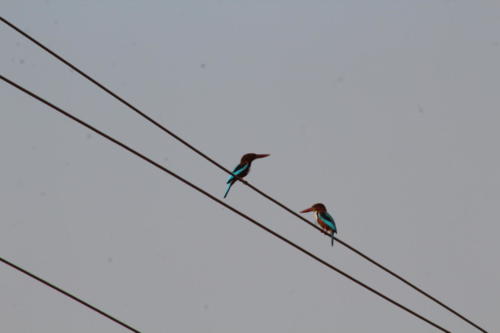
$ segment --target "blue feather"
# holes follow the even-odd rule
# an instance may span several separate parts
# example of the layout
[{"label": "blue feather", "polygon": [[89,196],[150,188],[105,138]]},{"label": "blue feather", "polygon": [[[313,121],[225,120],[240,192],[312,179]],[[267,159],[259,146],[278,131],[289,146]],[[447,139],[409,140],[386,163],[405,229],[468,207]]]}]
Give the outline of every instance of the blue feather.
[{"label": "blue feather", "polygon": [[331,243],[332,247],[334,243],[334,235],[337,231],[337,229],[334,221],[331,215],[327,212],[323,212],[318,214],[319,218],[332,230],[331,237]]},{"label": "blue feather", "polygon": [[323,212],[318,214],[319,218],[335,233],[337,232],[337,229],[334,221],[331,215],[327,212]]},{"label": "blue feather", "polygon": [[228,183],[224,196],[224,198],[226,198],[230,189],[234,183],[235,182],[232,182]]},{"label": "blue feather", "polygon": [[241,164],[236,167],[233,171],[231,176],[228,179],[226,183],[228,184],[226,190],[225,195],[224,193],[224,198],[226,198],[230,189],[235,182],[236,181],[235,176],[238,176],[248,169],[250,165],[248,162],[247,164],[241,165]]},{"label": "blue feather", "polygon": [[244,170],[248,169],[249,165],[248,163],[243,165],[238,165],[233,171],[231,176],[228,179],[226,183],[228,184],[232,183],[232,182],[235,177],[236,176],[240,175]]}]

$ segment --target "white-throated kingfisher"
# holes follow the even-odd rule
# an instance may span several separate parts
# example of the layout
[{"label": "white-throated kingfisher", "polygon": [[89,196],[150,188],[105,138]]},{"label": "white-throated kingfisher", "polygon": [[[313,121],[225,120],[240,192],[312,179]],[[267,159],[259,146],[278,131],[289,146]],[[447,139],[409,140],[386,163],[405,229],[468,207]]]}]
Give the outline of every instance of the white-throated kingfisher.
[{"label": "white-throated kingfisher", "polygon": [[303,213],[310,212],[314,212],[315,217],[320,227],[328,233],[331,233],[331,243],[333,247],[334,235],[337,231],[335,222],[333,218],[327,211],[325,205],[321,203],[318,203],[300,212]]},{"label": "white-throated kingfisher", "polygon": [[240,163],[235,168],[232,172],[232,175],[228,178],[226,191],[223,198],[226,198],[230,189],[237,180],[244,177],[249,173],[252,162],[256,159],[262,158],[270,156],[269,154],[261,154],[249,153],[242,156]]}]

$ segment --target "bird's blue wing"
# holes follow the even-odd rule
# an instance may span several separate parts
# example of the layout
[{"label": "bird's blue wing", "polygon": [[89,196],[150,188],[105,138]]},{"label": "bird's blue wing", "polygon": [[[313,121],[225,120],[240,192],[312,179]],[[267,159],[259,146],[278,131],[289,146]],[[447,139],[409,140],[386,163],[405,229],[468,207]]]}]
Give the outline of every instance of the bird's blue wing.
[{"label": "bird's blue wing", "polygon": [[232,182],[236,175],[237,176],[241,174],[241,173],[247,169],[248,169],[249,165],[248,163],[244,164],[239,164],[232,172],[232,174],[228,179],[226,183],[228,184]]},{"label": "bird's blue wing", "polygon": [[331,215],[327,212],[323,212],[318,214],[319,218],[335,233],[337,232],[336,224],[335,224],[334,220]]}]

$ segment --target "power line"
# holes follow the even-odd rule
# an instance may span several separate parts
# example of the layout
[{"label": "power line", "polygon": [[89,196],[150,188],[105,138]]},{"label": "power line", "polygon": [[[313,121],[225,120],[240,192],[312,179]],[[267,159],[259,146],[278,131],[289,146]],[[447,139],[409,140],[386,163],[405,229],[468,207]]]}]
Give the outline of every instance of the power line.
[{"label": "power line", "polygon": [[[232,172],[176,134],[171,131],[137,108],[93,78],[59,55],[1,16],[0,18],[3,22],[53,56],[100,88],[119,101],[154,125],[180,142],[228,174],[232,174]],[[487,333],[487,331],[444,303],[423,290],[414,284],[357,249],[337,237],[333,237],[337,242],[361,257],[407,285],[416,291],[425,296],[466,322],[483,332]],[[243,179],[239,178],[240,181],[256,192],[288,212],[329,237],[332,237],[326,232],[307,219],[277,200]]]},{"label": "power line", "polygon": [[136,333],[140,333],[140,331],[123,322],[92,305],[88,303],[68,292],[41,278],[30,272],[1,257],[0,256],[0,261],[9,266],[30,277],[51,288],[64,295],[85,306],[105,317],[126,328],[131,331]]},{"label": "power line", "polygon": [[452,333],[439,325],[389,297],[353,277],[293,242],[240,211],[212,195],[203,189],[192,183],[163,166],[107,134],[88,124],[82,120],[58,107],[16,83],[0,75],[0,78],[12,86],[43,103],[67,117],[89,129],[156,167],[172,176],[183,183],[203,194],[209,198],[254,224],[260,228],[267,232],[327,267],[338,273],[389,302],[444,332]]}]

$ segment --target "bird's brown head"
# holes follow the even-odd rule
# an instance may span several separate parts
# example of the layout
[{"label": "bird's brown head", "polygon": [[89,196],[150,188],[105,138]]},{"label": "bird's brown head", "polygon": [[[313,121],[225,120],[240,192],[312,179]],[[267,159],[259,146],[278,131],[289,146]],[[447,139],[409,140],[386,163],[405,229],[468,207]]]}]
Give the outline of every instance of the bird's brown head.
[{"label": "bird's brown head", "polygon": [[242,164],[250,163],[254,160],[256,159],[263,158],[270,156],[270,154],[261,154],[249,153],[242,156],[241,161]]},{"label": "bird's brown head", "polygon": [[311,212],[317,212],[321,213],[322,212],[326,212],[326,208],[324,204],[320,203],[317,203],[308,208],[300,212],[302,213]]}]

